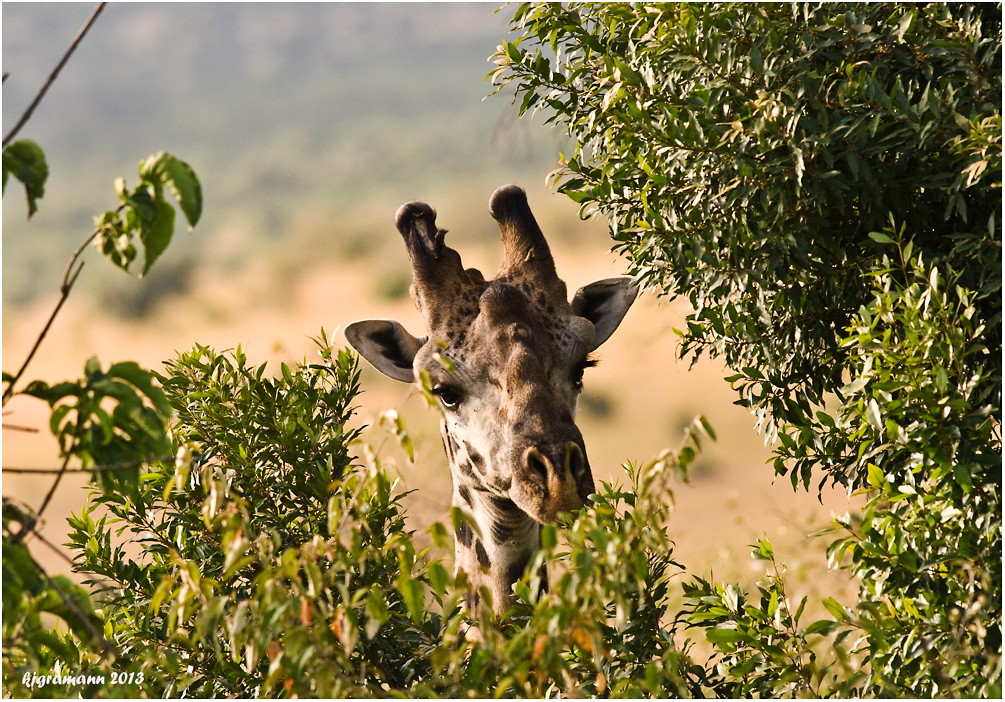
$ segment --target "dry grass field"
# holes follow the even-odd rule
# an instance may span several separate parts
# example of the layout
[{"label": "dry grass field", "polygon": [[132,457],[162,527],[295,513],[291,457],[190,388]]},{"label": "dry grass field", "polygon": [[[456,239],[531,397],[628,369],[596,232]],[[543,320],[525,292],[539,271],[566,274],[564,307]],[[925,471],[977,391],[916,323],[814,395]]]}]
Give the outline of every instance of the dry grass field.
[{"label": "dry grass field", "polygon": [[[854,590],[843,573],[827,571],[824,555],[826,538],[811,539],[806,535],[826,525],[832,512],[845,512],[850,506],[844,493],[828,492],[822,497],[792,490],[786,478],[774,480],[769,455],[747,412],[732,403],[736,396],[723,380],[723,367],[706,358],[691,368],[676,359],[675,326],[681,327],[686,308],[679,302],[660,302],[647,293],[640,298],[617,333],[599,350],[601,364],[588,372],[579,417],[596,479],[622,480],[624,461],[642,462],[679,443],[683,430],[698,413],[707,416],[719,439],[707,443],[688,483],[675,488],[671,524],[677,558],[692,574],[751,585],[765,573],[765,563],[750,559],[748,544],[766,536],[789,573],[790,595],[849,596]],[[113,317],[86,291],[107,276],[122,275],[92,254],[78,288],[47,338],[28,375],[54,381],[78,376],[87,358],[96,354],[104,364],[129,358],[151,368],[197,342],[224,349],[241,344],[255,362],[297,361],[314,353],[310,337],[366,317],[395,318],[417,333],[423,322],[401,289],[408,276],[407,257],[391,222],[396,202],[370,202],[366,214],[342,229],[332,213],[307,214],[292,226],[286,240],[315,256],[263,255],[228,271],[212,264],[214,252],[240,245],[240,221],[207,237],[210,262],[193,269],[185,294],[163,297],[146,317],[128,320]],[[436,414],[407,386],[386,379],[364,364],[357,422],[371,426],[363,436],[399,474],[401,490],[415,490],[407,499],[413,528],[422,535],[432,521],[446,519],[450,503],[449,476],[438,433]],[[623,273],[625,263],[605,251],[605,227],[597,222],[580,222],[573,204],[541,187],[528,187],[531,203],[552,241],[559,270],[571,290],[595,279]],[[493,222],[485,211],[486,191],[477,199],[435,192],[427,197],[440,213],[439,223],[450,231],[447,241],[461,252],[466,264],[494,273],[500,258]],[[4,424],[42,428],[37,434],[4,429],[3,466],[50,467],[57,465],[56,447],[47,432],[45,407],[31,398],[17,397],[5,409]],[[50,296],[3,320],[3,362],[6,369],[15,368],[30,346],[55,301]],[[44,534],[56,545],[65,541],[65,515],[84,503],[84,479],[76,474],[64,480],[52,508],[46,513]],[[401,414],[414,438],[417,461],[412,465],[378,427],[379,414],[392,407]],[[52,479],[4,473],[2,492],[36,506]],[[50,570],[66,571],[67,563],[41,544],[34,550]],[[374,238],[352,255],[339,255],[331,237],[346,241]]]}]

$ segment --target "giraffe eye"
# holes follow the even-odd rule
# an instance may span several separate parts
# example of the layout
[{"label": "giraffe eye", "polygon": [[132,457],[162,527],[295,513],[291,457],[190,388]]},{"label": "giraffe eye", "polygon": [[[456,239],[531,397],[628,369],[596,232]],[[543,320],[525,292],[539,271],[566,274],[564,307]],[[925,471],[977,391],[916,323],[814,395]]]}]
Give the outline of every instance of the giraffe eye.
[{"label": "giraffe eye", "polygon": [[574,367],[571,375],[571,379],[573,386],[576,391],[581,391],[583,387],[583,381],[585,369],[597,365],[597,359],[588,357]]},{"label": "giraffe eye", "polygon": [[441,384],[436,386],[432,389],[432,393],[437,397],[446,409],[455,410],[463,400],[463,393],[455,387],[449,385]]},{"label": "giraffe eye", "polygon": [[573,370],[572,376],[571,378],[574,389],[580,392],[583,388],[583,383],[585,370],[585,366],[579,366]]}]

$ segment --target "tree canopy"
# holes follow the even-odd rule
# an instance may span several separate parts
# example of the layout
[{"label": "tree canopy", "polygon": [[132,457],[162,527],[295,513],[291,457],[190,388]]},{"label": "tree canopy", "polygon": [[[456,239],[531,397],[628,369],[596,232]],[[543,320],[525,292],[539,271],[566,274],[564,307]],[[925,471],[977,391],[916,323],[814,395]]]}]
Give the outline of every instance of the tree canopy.
[{"label": "tree canopy", "polygon": [[[682,333],[681,356],[720,355],[732,371],[728,379],[763,431],[777,441],[775,471],[808,488],[814,479],[864,491],[871,497],[862,515],[837,520],[844,534],[830,549],[830,558],[861,578],[860,602],[847,608],[833,605],[839,642],[854,632],[870,666],[844,680],[848,694],[987,694],[989,680],[1000,679],[1001,551],[1001,6],[854,4],[574,4],[521,5],[513,20],[520,37],[499,47],[495,83],[513,85],[521,113],[537,109],[575,138],[576,146],[553,175],[559,189],[589,212],[608,216],[616,249],[628,258],[636,278],[661,295],[686,297],[693,309]],[[782,691],[763,678],[754,686],[747,675],[764,663],[734,642],[722,649],[738,693]],[[724,616],[715,627],[739,625]]]}]

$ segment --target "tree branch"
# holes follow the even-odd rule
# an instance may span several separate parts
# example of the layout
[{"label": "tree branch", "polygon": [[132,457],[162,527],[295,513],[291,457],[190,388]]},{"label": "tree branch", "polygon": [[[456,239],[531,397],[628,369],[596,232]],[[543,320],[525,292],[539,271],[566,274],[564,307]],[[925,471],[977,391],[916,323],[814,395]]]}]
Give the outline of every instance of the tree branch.
[{"label": "tree branch", "polygon": [[[61,467],[56,472],[56,476],[41,505],[34,515],[34,523],[40,520],[55,492],[63,476],[68,471],[69,463],[79,442],[75,439],[73,444],[67,449],[66,454]],[[79,436],[84,422],[83,416],[78,413],[75,436]],[[23,539],[24,531],[19,536]]]},{"label": "tree branch", "polygon": [[27,550],[25,552],[40,575],[45,579],[47,583],[57,594],[64,604],[78,619],[81,624],[86,628],[93,638],[103,658],[107,660],[117,658],[117,652],[113,644],[104,637],[102,632],[93,624],[87,616],[57,584]]},{"label": "tree branch", "polygon": [[28,433],[39,433],[40,430],[36,427],[32,427],[19,425],[9,424],[3,424],[3,429]]},{"label": "tree branch", "polygon": [[100,465],[89,468],[40,468],[6,467],[1,468],[3,473],[20,474],[47,474],[112,472],[133,469],[149,463],[166,462],[173,460],[171,455],[114,464]]},{"label": "tree branch", "polygon": [[[61,286],[61,296],[44,327],[20,368],[10,381],[2,396],[1,406],[5,406],[13,395],[14,387],[21,378],[37,351],[52,325],[55,319],[68,297],[73,285],[76,281],[85,263],[81,261],[71,273],[71,269],[76,258],[81,253],[79,248],[70,261]],[[93,239],[93,234],[88,240]]]},{"label": "tree branch", "polygon": [[27,122],[60,72],[105,6],[107,2],[100,2],[72,42],[43,85],[39,92],[10,132],[3,138],[2,146],[6,147],[8,143],[21,129]]}]

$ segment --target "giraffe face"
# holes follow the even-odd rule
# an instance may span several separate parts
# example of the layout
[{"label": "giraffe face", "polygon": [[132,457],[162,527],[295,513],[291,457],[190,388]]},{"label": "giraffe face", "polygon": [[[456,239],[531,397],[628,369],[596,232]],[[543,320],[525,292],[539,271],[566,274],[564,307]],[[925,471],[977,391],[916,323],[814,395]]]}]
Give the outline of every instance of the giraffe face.
[{"label": "giraffe face", "polygon": [[[429,384],[443,411],[444,442],[456,484],[510,502],[537,522],[553,522],[559,513],[580,508],[595,489],[583,439],[574,421],[576,405],[596,335],[593,322],[572,313],[562,315],[532,299],[517,285],[495,281],[484,288],[474,306],[462,299],[450,330],[435,330],[413,360],[415,378],[428,373]],[[472,500],[470,491],[459,491],[462,500]]]},{"label": "giraffe face", "polygon": [[391,320],[369,320],[349,324],[344,334],[358,352],[386,376],[405,382],[428,382],[443,412],[443,438],[452,473],[454,506],[467,510],[478,522],[483,537],[479,540],[464,522],[456,530],[456,567],[471,576],[475,603],[481,584],[490,587],[496,614],[505,613],[513,585],[539,545],[539,522],[549,522],[582,506],[595,489],[583,438],[573,419],[585,369],[593,363],[588,356],[614,332],[638,293],[628,278],[608,278],[582,287],[569,302],[565,283],[557,276],[550,250],[528,206],[525,193],[515,186],[502,186],[490,198],[490,212],[500,226],[504,251],[503,265],[493,280],[487,282],[478,270],[462,268],[460,256],[444,244],[445,231],[436,227],[434,210],[422,202],[405,203],[396,214],[396,225],[405,242],[413,270],[412,297],[427,323],[428,335],[416,337]]}]

